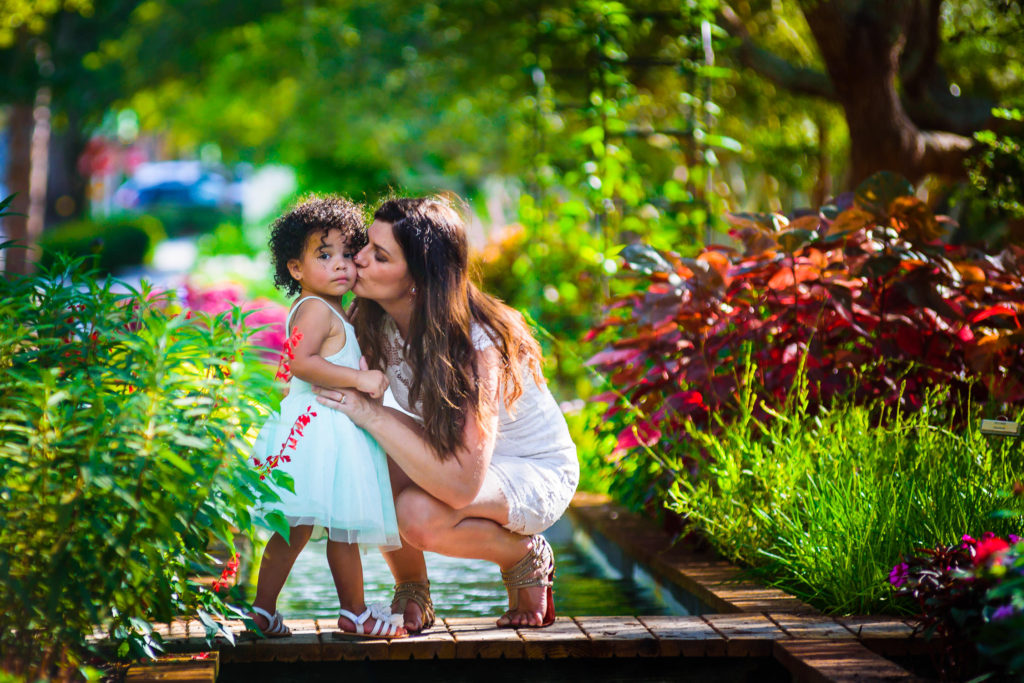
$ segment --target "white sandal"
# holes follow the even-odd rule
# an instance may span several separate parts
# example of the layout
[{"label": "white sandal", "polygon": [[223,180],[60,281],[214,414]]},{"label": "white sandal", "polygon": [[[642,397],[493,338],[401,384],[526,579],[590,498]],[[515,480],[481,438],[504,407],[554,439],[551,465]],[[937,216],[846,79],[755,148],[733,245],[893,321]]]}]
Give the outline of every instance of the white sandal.
[{"label": "white sandal", "polygon": [[[339,610],[340,616],[349,619],[355,626],[356,632],[341,630],[332,635],[337,639],[394,639],[407,637],[409,633],[398,633],[400,626],[390,622],[388,616],[381,614],[372,614],[372,608],[368,607],[361,615],[357,616],[352,612],[344,609]],[[371,616],[377,621],[368,634],[364,630],[364,624]]]},{"label": "white sandal", "polygon": [[257,614],[264,617],[268,621],[268,625],[266,629],[257,629],[258,633],[267,638],[280,638],[287,637],[292,635],[290,630],[284,623],[283,618],[278,611],[272,615],[267,611],[259,607],[253,606],[252,611]]}]

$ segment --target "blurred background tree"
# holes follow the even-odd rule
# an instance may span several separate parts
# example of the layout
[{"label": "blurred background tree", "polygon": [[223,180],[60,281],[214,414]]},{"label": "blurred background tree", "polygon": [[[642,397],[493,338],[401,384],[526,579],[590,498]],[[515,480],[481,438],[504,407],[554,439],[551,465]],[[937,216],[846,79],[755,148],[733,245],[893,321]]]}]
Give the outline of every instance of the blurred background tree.
[{"label": "blurred background tree", "polygon": [[[116,111],[130,112],[142,132],[157,137],[165,158],[192,158],[212,142],[225,163],[282,163],[297,170],[299,191],[326,190],[371,198],[396,186],[413,193],[446,188],[469,198],[485,225],[516,222],[522,194],[557,217],[563,200],[583,202],[585,229],[601,238],[602,252],[637,239],[693,251],[723,230],[722,211],[817,205],[878,169],[896,170],[927,188],[930,202],[962,222],[957,239],[1005,239],[1018,225],[981,192],[967,193],[965,159],[992,147],[972,136],[985,129],[1005,140],[1020,136],[1020,120],[992,117],[993,106],[1012,108],[1022,103],[1021,0],[768,2],[616,2],[568,0],[518,2],[317,0],[204,3],[197,0],[117,0],[97,6],[83,0],[24,3],[5,2],[0,62],[8,75],[9,187],[28,199],[26,141],[33,127],[32,110],[53,112],[34,129],[51,128],[47,223],[85,212],[82,146]],[[56,212],[57,197],[71,198]]]}]

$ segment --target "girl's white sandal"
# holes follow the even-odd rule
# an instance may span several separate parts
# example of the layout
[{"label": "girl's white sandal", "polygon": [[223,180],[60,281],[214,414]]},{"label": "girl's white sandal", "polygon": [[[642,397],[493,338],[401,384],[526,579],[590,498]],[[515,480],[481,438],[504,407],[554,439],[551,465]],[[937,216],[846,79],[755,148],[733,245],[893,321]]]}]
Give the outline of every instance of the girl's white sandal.
[{"label": "girl's white sandal", "polygon": [[277,611],[272,615],[267,611],[259,607],[253,606],[252,611],[257,614],[264,617],[268,621],[268,625],[266,629],[257,629],[262,636],[269,638],[281,638],[291,636],[290,630],[284,623],[283,617]]},{"label": "girl's white sandal", "polygon": [[[392,622],[391,616],[367,607],[365,611],[359,616],[348,610],[340,609],[339,614],[349,620],[355,625],[356,632],[342,630],[333,634],[334,638],[342,640],[349,639],[394,639],[407,637],[408,633],[398,633],[400,626]],[[375,619],[376,623],[368,633],[364,631],[364,624],[371,616]]]}]

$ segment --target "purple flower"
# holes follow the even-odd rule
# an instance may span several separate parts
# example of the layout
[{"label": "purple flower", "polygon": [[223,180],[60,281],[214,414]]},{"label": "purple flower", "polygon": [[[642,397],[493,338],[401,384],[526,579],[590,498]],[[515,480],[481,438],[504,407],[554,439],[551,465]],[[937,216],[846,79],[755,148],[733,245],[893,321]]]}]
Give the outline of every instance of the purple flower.
[{"label": "purple flower", "polygon": [[898,588],[907,582],[909,566],[904,562],[899,562],[892,569],[889,576],[889,581],[894,587]]},{"label": "purple flower", "polygon": [[1009,618],[1015,615],[1015,610],[1013,606],[1009,604],[996,608],[991,617],[991,621],[997,621]]},{"label": "purple flower", "polygon": [[1019,542],[1020,542],[1021,538],[1018,536],[1013,534],[1009,534],[1008,539],[1011,544],[1015,544]]},{"label": "purple flower", "polygon": [[966,549],[967,547],[976,545],[977,541],[969,535],[965,534],[961,537],[962,542],[962,547]]}]

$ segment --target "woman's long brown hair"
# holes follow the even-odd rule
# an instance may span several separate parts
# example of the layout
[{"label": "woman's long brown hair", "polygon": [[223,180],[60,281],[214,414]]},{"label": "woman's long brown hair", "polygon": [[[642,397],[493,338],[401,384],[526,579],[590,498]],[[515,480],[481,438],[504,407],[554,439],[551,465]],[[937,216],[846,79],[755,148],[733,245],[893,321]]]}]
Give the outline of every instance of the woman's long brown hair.
[{"label": "woman's long brown hair", "polygon": [[[374,219],[391,224],[396,242],[401,246],[416,292],[414,309],[403,352],[413,374],[409,395],[410,407],[422,401],[422,416],[426,438],[440,460],[456,456],[463,443],[463,431],[470,413],[482,427],[488,424],[494,409],[485,403],[476,369],[471,327],[474,321],[487,330],[500,354],[501,363],[498,389],[509,411],[524,391],[523,369],[528,367],[538,385],[543,382],[541,349],[520,313],[480,290],[469,280],[468,243],[463,219],[446,199],[432,197],[389,199],[375,211]],[[385,327],[388,317],[380,305],[371,300],[357,298],[351,313],[361,347],[371,368],[385,369]]]}]

